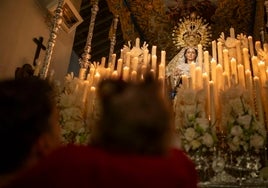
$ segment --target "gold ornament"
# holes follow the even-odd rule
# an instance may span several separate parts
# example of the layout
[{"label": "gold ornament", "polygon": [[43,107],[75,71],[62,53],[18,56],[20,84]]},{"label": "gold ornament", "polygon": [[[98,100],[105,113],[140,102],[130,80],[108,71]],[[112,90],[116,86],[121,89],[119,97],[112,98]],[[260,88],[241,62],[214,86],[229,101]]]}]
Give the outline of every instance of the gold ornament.
[{"label": "gold ornament", "polygon": [[206,20],[199,16],[195,16],[197,15],[193,13],[191,15],[183,18],[179,20],[179,22],[176,27],[175,25],[173,32],[172,33],[172,38],[173,42],[178,49],[186,47],[195,47],[199,44],[201,44],[203,48],[206,48],[209,44],[210,43],[212,34],[211,33],[211,28],[207,22],[206,24]]}]

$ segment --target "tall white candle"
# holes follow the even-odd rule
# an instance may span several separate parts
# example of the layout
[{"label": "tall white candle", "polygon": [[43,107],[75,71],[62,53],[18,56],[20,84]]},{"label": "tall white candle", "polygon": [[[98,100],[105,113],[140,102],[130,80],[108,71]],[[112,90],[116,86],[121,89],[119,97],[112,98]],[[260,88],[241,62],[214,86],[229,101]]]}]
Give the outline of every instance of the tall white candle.
[{"label": "tall white candle", "polygon": [[250,53],[250,57],[254,56],[254,49],[253,40],[252,36],[248,36],[249,48]]},{"label": "tall white candle", "polygon": [[130,67],[131,54],[132,53],[128,52],[126,54],[126,65],[124,66]]},{"label": "tall white candle", "polygon": [[153,45],[152,48],[152,53],[151,51],[152,56],[155,55],[156,55],[157,50],[157,46]]},{"label": "tall white candle", "polygon": [[245,87],[245,75],[244,66],[241,64],[240,64],[236,67],[238,67],[238,82],[244,89]]},{"label": "tall white candle", "polygon": [[125,66],[123,69],[123,76],[122,77],[124,81],[128,81],[129,77],[129,67]]},{"label": "tall white candle", "polygon": [[241,48],[241,44],[240,40],[237,40],[236,43],[236,52],[237,62],[238,64],[242,64],[242,57]]},{"label": "tall white candle", "polygon": [[160,63],[164,65],[165,65],[166,57],[166,51],[163,51],[162,49],[161,54],[161,59]]},{"label": "tall white candle", "polygon": [[252,59],[252,63],[253,75],[255,76],[259,76],[258,64],[259,60],[257,56],[253,56]]},{"label": "tall white candle", "polygon": [[264,124],[264,117],[263,104],[262,100],[261,89],[259,77],[255,76],[254,78],[254,82],[256,97],[256,101],[257,113],[258,119],[263,126]]},{"label": "tall white candle", "polygon": [[213,126],[216,122],[216,113],[215,100],[214,87],[214,83],[215,82],[211,81],[209,83],[209,92],[210,98],[209,96],[210,100],[210,121]]},{"label": "tall white candle", "polygon": [[201,68],[200,67],[196,67],[195,70],[195,84],[196,82],[195,88],[197,89],[201,89],[203,85],[202,82],[202,75]]},{"label": "tall white candle", "polygon": [[243,48],[242,52],[243,50],[243,54],[244,66],[245,70],[250,70],[250,68],[249,55],[248,48]]},{"label": "tall white candle", "polygon": [[223,50],[223,56],[224,64],[223,68],[224,66],[224,72],[226,72],[229,77],[230,80],[230,74],[229,61],[228,50],[226,49]]},{"label": "tall white candle", "polygon": [[157,56],[156,55],[152,55],[152,65],[151,69],[155,70],[154,71],[155,74],[157,70]]},{"label": "tall white candle", "polygon": [[190,65],[190,71],[191,83],[189,83],[190,85],[188,86],[192,86],[194,89],[195,77],[195,70],[196,64],[192,62]]},{"label": "tall white candle", "polygon": [[148,58],[149,50],[147,49],[145,49],[143,53],[144,59],[143,57],[143,62],[146,67],[148,66]]},{"label": "tall white candle", "polygon": [[207,72],[208,76],[210,74],[209,65],[209,52],[208,51],[204,51],[204,70],[205,68],[204,72]]},{"label": "tall white candle", "polygon": [[218,55],[218,62],[219,64],[223,64],[223,57],[222,53],[223,55],[222,43],[220,42],[217,43]]},{"label": "tall white candle", "polygon": [[217,51],[216,42],[214,39],[212,42],[212,58],[216,60],[217,60]]},{"label": "tall white candle", "polygon": [[202,71],[203,59],[203,52],[202,45],[200,44],[198,44],[198,65],[201,69]]},{"label": "tall white candle", "polygon": [[117,72],[119,76],[122,74],[123,60],[122,59],[118,59],[117,64]]},{"label": "tall white candle", "polygon": [[212,59],[210,63],[211,69],[211,80],[215,82],[216,82],[216,63],[215,59]]},{"label": "tall white candle", "polygon": [[261,60],[258,64],[259,74],[261,81],[261,86],[264,87],[267,80],[266,76],[265,63],[262,61]]},{"label": "tall white candle", "polygon": [[249,93],[250,99],[250,105],[253,110],[254,108],[254,103],[253,88],[252,78],[251,71],[249,70],[245,70],[245,80],[246,88]]},{"label": "tall white candle", "polygon": [[233,80],[234,84],[237,84],[238,82],[237,67],[237,63],[235,58],[232,58],[231,61],[231,79]]}]

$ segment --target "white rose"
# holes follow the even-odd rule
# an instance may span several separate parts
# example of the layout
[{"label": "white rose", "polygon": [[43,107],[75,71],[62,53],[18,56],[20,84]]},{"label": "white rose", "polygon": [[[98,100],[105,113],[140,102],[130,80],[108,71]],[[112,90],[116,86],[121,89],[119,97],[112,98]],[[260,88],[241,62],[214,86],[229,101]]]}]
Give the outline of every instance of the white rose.
[{"label": "white rose", "polygon": [[247,129],[251,126],[250,125],[252,118],[252,116],[250,115],[242,115],[244,116],[239,116],[237,119],[237,121],[238,123],[243,125],[245,128],[246,129]]},{"label": "white rose", "polygon": [[205,133],[203,137],[203,141],[204,145],[206,145],[208,147],[212,147],[214,142],[211,134],[207,133]]},{"label": "white rose", "polygon": [[205,118],[196,118],[196,121],[199,125],[204,131],[208,129],[209,125],[209,120]]},{"label": "white rose", "polygon": [[194,150],[200,147],[201,145],[201,143],[197,140],[192,140],[190,144],[191,144],[193,150]]},{"label": "white rose", "polygon": [[241,141],[239,137],[238,136],[234,136],[232,140],[232,143],[237,146],[239,146],[241,143]]},{"label": "white rose", "polygon": [[228,143],[229,147],[232,151],[238,151],[239,148],[240,147],[232,143]]},{"label": "white rose", "polygon": [[243,131],[241,127],[237,125],[236,125],[232,127],[231,130],[231,135],[235,135],[233,136],[237,137],[239,136],[242,135]]},{"label": "white rose", "polygon": [[185,138],[187,141],[191,141],[195,138],[197,134],[194,128],[187,128],[184,134]]},{"label": "white rose", "polygon": [[254,149],[259,149],[264,146],[264,141],[263,137],[257,134],[255,134],[251,136],[250,139],[250,146],[256,148]]}]

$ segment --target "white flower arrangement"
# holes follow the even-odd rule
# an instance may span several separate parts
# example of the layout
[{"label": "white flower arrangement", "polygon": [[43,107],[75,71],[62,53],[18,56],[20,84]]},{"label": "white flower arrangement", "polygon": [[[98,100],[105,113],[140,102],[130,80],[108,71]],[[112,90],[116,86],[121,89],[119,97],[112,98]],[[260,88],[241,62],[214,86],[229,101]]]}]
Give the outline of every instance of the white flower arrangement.
[{"label": "white flower arrangement", "polygon": [[68,74],[65,78],[65,82],[62,90],[59,94],[58,99],[58,106],[59,110],[62,141],[65,145],[70,143],[75,144],[87,144],[89,140],[90,133],[88,128],[86,125],[84,118],[85,110],[84,105],[82,100],[83,96],[83,82],[77,78],[74,77],[73,74]]},{"label": "white flower arrangement", "polygon": [[227,143],[230,149],[234,152],[244,151],[246,152],[252,150],[259,153],[259,150],[264,148],[266,140],[266,132],[265,128],[257,119],[254,113],[253,114],[254,110],[250,102],[248,92],[239,86],[232,86],[228,91],[223,91],[221,95],[222,103],[222,115],[223,119],[222,122],[224,127],[226,127],[226,135]]},{"label": "white flower arrangement", "polygon": [[212,151],[212,150],[215,145],[217,140],[216,133],[214,127],[210,123],[209,119],[206,116],[205,104],[204,99],[205,97],[204,90],[197,91],[192,89],[183,89],[179,88],[175,100],[175,107],[174,105],[176,117],[175,118],[176,128],[179,132],[181,138],[182,144],[183,149],[187,152],[193,152],[198,150],[204,152],[208,151]]}]

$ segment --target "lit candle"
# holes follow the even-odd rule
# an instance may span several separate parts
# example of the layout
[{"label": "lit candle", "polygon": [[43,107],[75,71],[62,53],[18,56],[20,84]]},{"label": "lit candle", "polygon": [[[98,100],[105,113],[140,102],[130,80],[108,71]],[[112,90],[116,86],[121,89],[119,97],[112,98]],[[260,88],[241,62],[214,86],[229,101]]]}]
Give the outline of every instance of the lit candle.
[{"label": "lit candle", "polygon": [[223,43],[219,42],[217,43],[218,53],[218,62],[219,64],[223,64],[223,58],[222,55],[223,57],[222,52],[223,54],[222,44]]},{"label": "lit candle", "polygon": [[250,105],[253,110],[254,108],[254,102],[253,89],[252,78],[251,71],[249,70],[245,70],[245,80],[246,88],[249,93],[250,99]]},{"label": "lit candle", "polygon": [[165,78],[165,68],[164,64],[160,63],[158,67],[159,67],[159,72],[158,77],[160,78],[161,77]]},{"label": "lit candle", "polygon": [[201,69],[201,73],[202,71],[203,57],[203,52],[202,45],[200,44],[198,44],[198,65]]},{"label": "lit candle", "polygon": [[111,78],[114,79],[118,79],[118,74],[117,70],[114,70],[112,73]]},{"label": "lit candle", "polygon": [[85,107],[87,98],[89,86],[89,81],[85,80],[87,81],[84,81],[84,89],[83,93],[82,102],[84,105]]},{"label": "lit candle", "polygon": [[195,63],[192,62],[190,65],[190,69],[191,83],[188,84],[192,84],[188,86],[192,86],[194,89],[194,84],[192,83],[195,83],[195,65],[196,67]]},{"label": "lit candle", "polygon": [[124,81],[128,81],[129,77],[129,67],[125,66],[123,69],[123,74],[122,78]]},{"label": "lit candle", "polygon": [[244,66],[240,64],[238,66],[238,80],[239,82],[238,83],[245,88],[245,77]]},{"label": "lit candle", "polygon": [[254,49],[253,44],[253,40],[252,36],[248,36],[249,48],[250,53],[250,57],[254,56]]},{"label": "lit candle", "polygon": [[261,60],[258,64],[260,78],[261,80],[261,86],[264,87],[267,79],[266,76],[265,63],[262,61]]},{"label": "lit candle", "polygon": [[155,55],[156,55],[157,46],[153,45],[152,48],[152,54],[151,52],[152,56]]},{"label": "lit candle", "polygon": [[216,42],[214,39],[212,42],[212,58],[216,60],[217,60],[217,51]]},{"label": "lit candle", "polygon": [[216,69],[216,80],[215,84],[217,89],[217,93],[219,93],[223,88],[223,69],[221,64],[217,64]]},{"label": "lit candle", "polygon": [[204,51],[204,65],[205,71],[203,72],[207,72],[208,76],[210,74],[209,67],[209,52],[208,51]]},{"label": "lit candle", "polygon": [[134,57],[132,63],[132,70],[137,72],[138,70],[138,57]]},{"label": "lit candle", "polygon": [[255,76],[254,78],[254,82],[256,97],[256,101],[257,113],[258,119],[263,126],[264,124],[264,117],[263,104],[262,100],[261,89],[259,77]]},{"label": "lit candle", "polygon": [[212,126],[213,125],[216,123],[216,115],[215,100],[214,87],[214,83],[215,82],[211,81],[209,83],[209,92],[210,98],[209,96],[210,100],[209,99],[210,103],[210,114],[209,112],[210,116],[210,120]]},{"label": "lit candle", "polygon": [[131,73],[131,81],[136,82],[137,80],[137,73],[134,69]]},{"label": "lit candle", "polygon": [[211,80],[215,82],[216,82],[216,63],[215,59],[212,59],[210,63],[211,69]]},{"label": "lit candle", "polygon": [[237,84],[238,83],[237,68],[237,63],[235,58],[232,58],[231,61],[231,79],[232,79],[234,84]]},{"label": "lit candle", "polygon": [[155,71],[153,72],[156,73],[157,69],[157,56],[156,55],[152,55],[152,65],[151,69]]},{"label": "lit candle", "polygon": [[225,71],[230,78],[229,62],[228,50],[226,49],[224,49],[223,52],[224,66],[224,73]]},{"label": "lit candle", "polygon": [[129,67],[130,67],[130,60],[131,54],[132,53],[128,52],[126,54],[126,66]]},{"label": "lit candle", "polygon": [[245,70],[250,70],[250,69],[249,57],[248,48],[243,48],[243,54],[244,66]]},{"label": "lit candle", "polygon": [[148,64],[148,56],[149,50],[147,49],[145,49],[143,53],[143,57],[144,55],[143,60],[144,64],[147,68]]},{"label": "lit candle", "polygon": [[259,76],[258,64],[259,60],[257,56],[253,56],[252,59],[252,63],[253,75],[255,76]]},{"label": "lit candle", "polygon": [[165,65],[166,55],[166,51],[163,51],[162,49],[161,54],[161,62],[160,63],[164,65]]},{"label": "lit candle", "polygon": [[117,72],[119,76],[122,74],[123,60],[122,59],[118,59],[117,64]]},{"label": "lit candle", "polygon": [[242,59],[241,48],[241,44],[240,40],[237,40],[236,43],[236,51],[237,63],[240,64],[242,63]]},{"label": "lit candle", "polygon": [[225,90],[229,89],[229,84],[230,86],[229,82],[229,78],[226,72],[223,72],[223,89]]},{"label": "lit candle", "polygon": [[98,86],[98,84],[100,80],[101,74],[100,76],[99,72],[96,72],[95,76],[94,74],[94,82],[93,80],[94,86]]},{"label": "lit candle", "polygon": [[202,72],[200,67],[196,67],[195,70],[195,81],[196,85],[195,88],[197,89],[201,89],[203,85],[202,84]]},{"label": "lit candle", "polygon": [[202,75],[203,83],[203,87],[205,99],[205,106],[206,116],[208,119],[209,113],[209,104],[210,106],[209,99],[209,94],[208,96],[209,92],[209,82],[208,75],[207,73],[203,73]]}]

